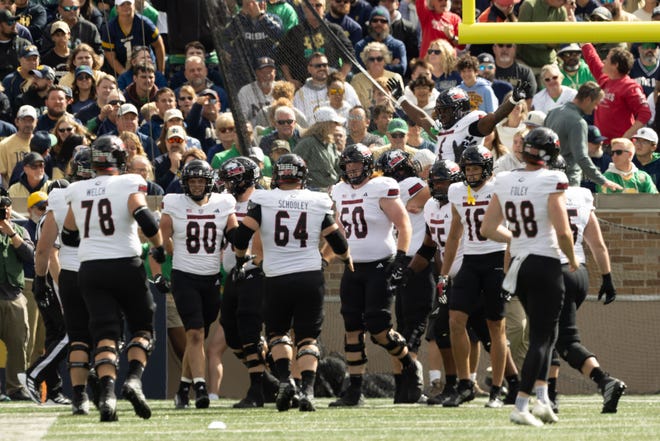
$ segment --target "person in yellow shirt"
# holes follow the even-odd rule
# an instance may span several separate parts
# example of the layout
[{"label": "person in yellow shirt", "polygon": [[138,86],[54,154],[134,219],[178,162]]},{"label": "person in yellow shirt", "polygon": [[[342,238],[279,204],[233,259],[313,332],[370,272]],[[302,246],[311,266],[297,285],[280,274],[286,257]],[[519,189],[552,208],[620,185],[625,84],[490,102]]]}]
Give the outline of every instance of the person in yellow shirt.
[{"label": "person in yellow shirt", "polygon": [[31,152],[23,157],[23,172],[18,182],[10,186],[8,193],[10,197],[14,198],[19,197],[23,197],[27,198],[31,194],[38,191],[42,191],[46,192],[48,186],[51,182],[45,172],[45,160],[38,152]]},{"label": "person in yellow shirt", "polygon": [[32,106],[24,105],[19,108],[15,122],[17,129],[16,133],[4,139],[0,143],[0,174],[4,183],[9,182],[9,177],[16,164],[21,161],[26,154],[30,152],[30,142],[34,131],[36,127],[37,117],[37,112]]}]

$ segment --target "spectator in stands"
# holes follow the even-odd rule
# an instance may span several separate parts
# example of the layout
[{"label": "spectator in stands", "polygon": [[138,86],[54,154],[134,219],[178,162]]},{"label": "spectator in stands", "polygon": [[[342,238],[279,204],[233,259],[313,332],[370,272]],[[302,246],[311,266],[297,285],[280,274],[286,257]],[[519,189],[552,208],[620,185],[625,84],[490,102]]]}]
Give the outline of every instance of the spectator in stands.
[{"label": "spectator in stands", "polygon": [[[490,23],[513,22],[518,22],[516,5],[520,3],[520,0],[494,0],[477,16],[477,23],[483,23],[490,22]],[[492,45],[488,44],[470,44],[470,52],[474,55],[485,53],[493,55],[492,50]]]},{"label": "spectator in stands", "polygon": [[45,8],[40,4],[36,2],[27,0],[15,0],[14,3],[16,7],[14,13],[14,14],[18,21],[29,29],[33,42],[37,43],[41,41],[43,32],[46,28],[47,20],[47,16]]},{"label": "spectator in stands", "polygon": [[461,21],[461,17],[450,11],[450,2],[447,0],[422,0],[422,3],[416,4],[416,8],[422,33],[422,40],[420,48],[420,54],[426,54],[431,45],[431,43],[437,39],[443,39],[450,43],[453,48],[457,48],[459,44],[458,31],[458,26]]},{"label": "spectator in stands", "polygon": [[[98,117],[103,107],[107,105],[109,101],[109,97],[112,92],[117,90],[117,84],[116,80],[112,75],[102,74],[98,80],[96,80],[96,101],[79,110],[76,116],[84,125]],[[95,127],[89,130],[95,133]]]},{"label": "spectator in stands", "polygon": [[377,6],[372,11],[369,22],[367,35],[355,46],[356,55],[364,67],[369,67],[361,55],[362,52],[373,42],[378,42],[385,45],[390,54],[390,60],[385,63],[384,68],[388,71],[396,73],[403,77],[407,69],[407,60],[406,48],[403,42],[393,37],[390,33],[390,15],[387,9],[381,6]]},{"label": "spectator in stands", "polygon": [[435,83],[435,88],[440,92],[456,86],[462,81],[460,75],[456,69],[457,58],[455,49],[446,39],[436,39],[430,43],[426,52],[422,52],[426,60],[429,64],[431,68],[431,76]]},{"label": "spectator in stands", "polygon": [[254,125],[256,125],[256,116],[263,107],[270,105],[273,99],[271,94],[275,80],[276,74],[276,68],[274,60],[269,57],[259,57],[254,64],[254,71],[256,80],[242,87],[238,93],[238,101],[244,116]]},{"label": "spectator in stands", "polygon": [[[496,127],[497,134],[500,141],[504,146],[511,150],[515,133],[526,127],[524,121],[528,114],[528,109],[526,101],[520,101],[514,108],[505,119],[499,122]],[[508,95],[503,98],[505,99],[509,99]],[[546,118],[544,114],[543,119]]]},{"label": "spectator in stands", "polygon": [[457,86],[465,90],[470,99],[470,110],[481,110],[489,113],[494,111],[498,107],[499,102],[488,80],[480,77],[476,74],[479,70],[479,60],[468,53],[460,57],[457,62],[456,69],[460,75],[463,81]]},{"label": "spectator in stands", "polygon": [[[588,154],[593,164],[603,173],[607,170],[611,161],[611,156],[603,151],[603,142],[608,138],[603,137],[598,127],[589,124],[588,129],[587,144],[588,142]],[[589,189],[592,193],[596,193],[596,184],[583,175],[580,186]]]},{"label": "spectator in stands", "polygon": [[9,10],[0,10],[0,41],[6,42],[0,46],[0,79],[4,79],[8,74],[16,70],[19,65],[19,54],[23,53],[26,47],[31,46],[30,41],[18,36],[16,28],[17,24],[17,20]]},{"label": "spectator in stands", "polygon": [[[606,7],[600,6],[593,10],[590,16],[590,21],[603,22],[609,22],[614,21],[611,12]],[[594,44],[594,48],[595,47],[600,58],[603,60],[606,58],[611,48],[616,48],[627,49],[627,44],[622,42],[618,43],[598,43]]]},{"label": "spectator in stands", "polygon": [[658,2],[649,1],[645,1],[643,5],[633,12],[633,14],[638,20],[643,21],[652,21],[653,11],[657,6]]},{"label": "spectator in stands", "polygon": [[638,55],[630,72],[630,77],[634,79],[642,88],[645,96],[651,95],[660,76],[660,51],[657,43],[642,43],[637,47]]},{"label": "spectator in stands", "polygon": [[[567,11],[563,6],[566,0],[527,0],[521,4],[518,14],[518,20],[521,22],[564,22],[567,18]],[[555,63],[556,57],[555,45],[547,44],[526,44],[522,45],[518,45],[517,56],[537,74],[543,66]]]},{"label": "spectator in stands", "polygon": [[152,160],[160,154],[157,150],[154,141],[148,136],[138,132],[138,126],[139,114],[137,108],[132,104],[126,103],[121,105],[117,113],[116,126],[116,132],[112,134],[118,135],[125,131],[136,133],[140,139],[142,145],[146,155],[148,157]]},{"label": "spectator in stands", "polygon": [[51,66],[55,71],[55,76],[57,81],[68,72],[67,66],[69,57],[71,53],[70,42],[70,29],[66,22],[61,20],[57,20],[50,25],[49,33],[53,44],[50,49],[44,50],[43,44],[40,51],[45,52],[42,58],[43,65]]},{"label": "spectator in stands", "polygon": [[153,160],[154,168],[155,180],[157,184],[166,189],[182,167],[182,157],[186,149],[185,142],[186,136],[186,132],[184,128],[180,126],[173,126],[168,129],[166,135],[167,152],[159,156]]},{"label": "spectator in stands", "polygon": [[384,145],[384,141],[382,137],[368,132],[368,128],[370,123],[370,116],[367,109],[360,105],[352,107],[349,112],[347,125],[348,129],[347,145],[361,143],[372,149]]},{"label": "spectator in stands", "polygon": [[513,86],[508,82],[501,80],[495,78],[495,71],[496,69],[494,57],[489,53],[481,53],[477,58],[479,63],[477,75],[489,81],[492,88],[497,98],[498,102],[503,102],[505,95],[513,90]]},{"label": "spectator in stands", "polygon": [[612,21],[620,21],[627,22],[638,21],[637,17],[623,9],[623,2],[620,0],[607,0],[602,2],[603,7],[609,10],[612,15]]},{"label": "spectator in stands", "polygon": [[635,154],[635,146],[631,140],[627,138],[616,138],[611,140],[612,162],[603,176],[617,183],[624,188],[613,191],[605,187],[597,186],[597,191],[601,193],[650,193],[657,194],[658,191],[650,175],[647,173],[638,169],[632,161]]},{"label": "spectator in stands", "polygon": [[524,125],[515,132],[512,138],[511,148],[510,148],[508,153],[498,158],[493,167],[493,174],[495,175],[500,172],[513,170],[515,169],[524,168],[525,164],[522,157],[523,149],[523,141],[529,130]]},{"label": "spectator in stands", "polygon": [[92,136],[83,125],[76,121],[74,117],[67,113],[57,120],[52,132],[57,142],[52,146],[51,153],[53,160],[53,171],[49,172],[47,163],[47,172],[52,179],[60,179],[65,177],[69,161],[73,155],[73,150],[79,145],[89,145],[92,140]]},{"label": "spectator in stands", "polygon": [[429,116],[433,116],[436,101],[431,99],[432,95],[435,90],[435,83],[429,78],[425,76],[420,76],[417,78],[410,81],[407,87],[411,90],[415,99],[414,101],[418,107],[424,110]]},{"label": "spectator in stands", "polygon": [[[165,46],[156,26],[147,18],[135,13],[134,0],[119,0],[115,2],[118,13],[117,18],[110,20],[107,25],[102,28],[101,36],[107,65],[117,76],[127,70],[127,63],[131,55],[130,48],[140,46],[151,46],[155,54],[157,71],[165,72]],[[127,48],[124,43],[130,37],[131,45]]]},{"label": "spectator in stands", "polygon": [[330,0],[330,4],[329,11],[326,13],[325,18],[328,22],[341,26],[350,40],[354,48],[363,37],[362,26],[349,16],[351,5],[350,0]]},{"label": "spectator in stands", "polygon": [[[144,64],[153,64],[154,62],[151,51],[148,46],[139,46],[132,49],[130,60],[130,65],[128,69],[118,77],[117,81],[118,83],[118,87],[124,92],[129,85],[134,81],[134,74],[135,76],[134,68],[139,65]],[[164,74],[159,71],[155,71],[155,85],[159,88],[167,87],[167,80]]]},{"label": "spectator in stands", "polygon": [[[166,137],[168,129],[173,126],[180,126],[185,128],[185,121],[183,118],[183,114],[177,109],[170,109],[165,112],[163,119],[164,121],[157,143],[157,152],[163,153],[167,152],[167,139]],[[201,148],[201,144],[199,140],[186,134],[185,142],[188,149],[193,148]]]},{"label": "spectator in stands", "polygon": [[373,92],[373,80],[394,78],[401,83],[403,89],[403,77],[398,73],[387,70],[386,66],[390,64],[392,59],[392,54],[384,43],[372,41],[363,48],[360,57],[370,77],[361,72],[354,76],[351,83],[357,94],[361,105],[366,108],[370,107],[375,104]]},{"label": "spectator in stands", "polygon": [[49,89],[53,86],[55,79],[55,73],[53,69],[46,65],[43,65],[28,72],[30,80],[23,85],[24,92],[18,95],[14,100],[14,108],[18,109],[21,105],[30,105],[40,111],[45,107],[45,102]]},{"label": "spectator in stands", "polygon": [[107,104],[102,107],[97,117],[93,118],[87,122],[87,129],[98,136],[105,134],[112,134],[117,133],[116,123],[119,109],[125,102],[123,95],[118,89],[114,89],[108,96],[107,100]]},{"label": "spectator in stands", "polygon": [[419,47],[421,40],[421,31],[409,21],[403,18],[399,10],[400,3],[399,0],[379,0],[379,6],[386,8],[390,15],[390,33],[394,38],[403,42],[406,50],[406,55],[408,67],[404,74],[404,78],[410,78],[411,68],[410,64],[413,59],[416,59],[420,56]]},{"label": "spectator in stands", "polygon": [[[16,25],[16,29],[18,36],[27,40],[31,43],[35,43],[28,28],[22,24],[17,19]],[[4,0],[0,2],[0,10],[8,10],[11,16],[15,16],[16,6],[14,0]]]},{"label": "spectator in stands", "polygon": [[292,4],[284,0],[268,0],[266,9],[267,13],[278,16],[282,23],[282,28],[284,32],[286,32],[299,23],[297,13]]},{"label": "spectator in stands", "polygon": [[198,94],[197,100],[193,105],[190,112],[186,118],[187,128],[190,135],[198,139],[205,153],[216,144],[215,124],[218,114],[221,110],[221,103],[215,90],[211,89],[205,89]]},{"label": "spectator in stands", "polygon": [[131,132],[125,131],[119,135],[120,139],[124,142],[124,146],[127,153],[127,163],[130,163],[134,157],[141,155],[147,157],[142,146],[140,139],[136,134]]},{"label": "spectator in stands", "polygon": [[215,84],[209,77],[209,71],[203,59],[198,56],[191,56],[185,60],[184,70],[184,74],[186,81],[183,85],[191,85],[198,97],[198,99],[202,91],[209,89],[214,90],[219,98],[222,111],[226,111],[228,104],[228,97],[224,89]]},{"label": "spectator in stands", "polygon": [[62,86],[55,85],[50,87],[47,91],[45,103],[46,107],[44,113],[38,118],[36,130],[52,131],[58,119],[66,113],[68,102],[68,91]]},{"label": "spectator in stands", "polygon": [[70,112],[76,114],[85,107],[94,103],[96,99],[96,87],[92,69],[85,65],[77,67],[75,71],[75,81],[72,87],[72,90],[74,101],[69,107]]},{"label": "spectator in stands", "polygon": [[545,87],[534,95],[532,101],[532,109],[541,111],[547,113],[552,109],[560,106],[565,103],[572,101],[578,90],[562,85],[563,76],[557,64],[549,64],[541,67],[540,77]]},{"label": "spectator in stands", "polygon": [[90,46],[82,42],[80,45],[74,48],[70,57],[68,64],[68,73],[59,79],[59,85],[71,87],[75,80],[75,69],[80,66],[89,66],[92,70],[95,81],[98,81],[103,73],[100,70],[103,62],[102,58],[94,52]]},{"label": "spectator in stands", "polygon": [[511,83],[514,88],[520,83],[524,82],[528,84],[526,104],[531,108],[532,98],[537,91],[537,85],[536,78],[529,66],[516,62],[516,55],[517,49],[515,44],[501,44],[497,43],[492,46],[496,64],[495,78]]},{"label": "spectator in stands", "polygon": [[208,150],[207,159],[212,160],[217,153],[231,149],[232,147],[238,140],[236,129],[233,116],[231,112],[224,112],[219,114],[215,124],[216,136],[218,140],[217,144]]},{"label": "spectator in stands", "polygon": [[[307,118],[302,111],[293,106],[293,100],[295,96],[295,88],[293,84],[287,81],[276,81],[273,86],[272,95],[273,101],[270,105],[261,109],[255,118],[257,131],[260,136],[268,135],[268,131],[275,128],[273,118],[275,109],[282,105],[287,105],[292,108],[296,115],[297,126],[301,128],[308,128]],[[286,104],[279,101],[282,99],[287,100]],[[354,89],[346,87],[346,91]]]},{"label": "spectator in stands", "polygon": [[148,196],[162,196],[164,192],[163,188],[152,180],[153,176],[152,163],[145,155],[135,155],[131,160],[127,160],[127,172],[141,175],[145,180],[147,184],[147,190],[146,192]]},{"label": "spectator in stands", "polygon": [[[84,11],[80,0],[59,0],[57,9],[58,15],[60,20],[66,23],[70,31],[70,47],[73,49],[83,43],[89,45],[95,54],[102,57],[103,51],[101,37],[99,29],[96,24],[85,18]],[[45,34],[42,43],[42,52],[47,50],[54,46],[55,40],[52,39],[53,33],[52,22],[50,25],[50,35]],[[85,6],[89,9],[96,9],[88,1]]]},{"label": "spectator in stands", "polygon": [[[415,80],[421,76],[423,76],[433,81],[431,70],[431,65],[424,59],[413,59],[409,65],[410,79],[404,90],[404,94],[409,101],[417,105],[416,99],[409,86],[410,82],[411,81]],[[431,92],[431,96],[429,97],[429,101],[435,103],[439,93],[438,89],[435,86],[435,81],[434,86]]]},{"label": "spectator in stands", "polygon": [[417,153],[417,149],[408,145],[408,135],[409,127],[406,121],[400,118],[394,118],[387,124],[387,132],[386,134],[388,142],[383,146],[372,150],[375,161],[385,152],[391,150],[402,150],[409,154],[411,158]]},{"label": "spectator in stands", "polygon": [[576,21],[590,21],[590,17],[592,13],[600,4],[595,0],[576,0],[575,9],[573,12],[573,16],[575,17]]},{"label": "spectator in stands", "polygon": [[561,61],[560,70],[563,76],[562,85],[572,88],[576,90],[587,81],[595,81],[586,63],[582,58],[581,48],[578,44],[573,43],[561,46],[557,53],[557,58]]},{"label": "spectator in stands", "polygon": [[[352,67],[350,62],[342,53],[343,49],[353,56],[355,50],[341,27],[324,19],[325,9],[325,0],[315,0],[313,3],[314,11],[309,9],[306,2],[301,4],[305,20],[287,32],[277,48],[275,59],[286,80],[292,82],[297,88],[301,88],[307,76],[306,68],[308,59],[316,52],[323,52],[327,58],[328,67],[340,70],[344,77],[348,75]],[[321,17],[334,36],[329,35],[317,17]],[[336,38],[340,41],[341,48],[335,42]]]},{"label": "spectator in stands", "polygon": [[[183,120],[183,114],[180,110],[176,109],[176,98],[173,90],[167,87],[157,89],[154,99],[157,111],[148,121],[141,125],[138,131],[143,134],[148,136],[155,141],[160,137],[167,115],[170,119],[176,117]],[[172,111],[168,116],[168,111]]]},{"label": "spectator in stands", "polygon": [[32,193],[38,191],[46,192],[50,181],[45,172],[45,161],[41,154],[34,152],[29,152],[24,157],[22,162],[23,166],[23,173],[19,176],[19,181],[10,186],[8,190],[9,196],[13,198],[26,198]]},{"label": "spectator in stands", "polygon": [[[44,159],[44,172],[50,177],[57,171],[54,167],[54,161],[51,152],[52,147],[56,144],[57,140],[54,135],[44,131],[35,131],[30,141],[30,152],[35,152],[40,154]],[[20,180],[24,167],[23,167],[22,161],[16,164],[10,175],[9,182],[7,182],[7,187],[9,187]],[[40,354],[31,353],[38,357]],[[30,230],[31,234],[34,232]],[[63,175],[58,176],[63,177]]]},{"label": "spectator in stands", "polygon": [[333,108],[341,117],[348,118],[348,113],[352,106],[348,101],[344,99],[347,84],[339,72],[333,72],[328,75],[326,82],[327,84],[327,101],[323,104]]},{"label": "spectator in stands", "polygon": [[288,142],[291,148],[294,148],[300,138],[300,132],[297,126],[297,116],[293,108],[288,106],[280,106],[275,108],[273,117],[275,125],[275,130],[261,139],[259,146],[261,148],[265,155],[270,155],[270,148],[274,141],[279,139]]},{"label": "spectator in stands", "polygon": [[389,141],[386,135],[389,122],[394,118],[395,110],[390,103],[385,104],[379,104],[373,107],[371,111],[372,117],[370,128],[372,126],[371,133],[381,137],[385,143],[388,143]]},{"label": "spectator in stands", "polygon": [[[2,85],[7,96],[12,106],[14,113],[19,107],[14,104],[18,95],[22,92],[21,86],[27,81],[31,79],[29,74],[32,70],[37,69],[40,63],[40,58],[38,50],[35,45],[29,44],[24,46],[19,53],[18,64],[14,69],[3,78]],[[0,13],[0,41],[4,40],[1,30],[4,25],[1,20],[1,10]],[[0,48],[4,46],[0,44]]]},{"label": "spectator in stands", "polygon": [[138,108],[147,103],[155,101],[158,88],[155,84],[155,68],[153,64],[148,63],[138,65],[133,68],[134,72],[133,81],[126,89],[124,95],[127,102],[133,104]]},{"label": "spectator in stands", "polygon": [[363,0],[350,0],[350,7],[349,16],[359,24],[362,28],[363,34],[367,32],[368,23],[370,15],[373,9],[372,5],[369,1]]},{"label": "spectator in stands", "polygon": [[196,92],[192,86],[188,85],[183,85],[178,91],[177,101],[177,105],[182,112],[185,118],[189,112],[197,98]]},{"label": "spectator in stands", "polygon": [[13,170],[16,164],[22,161],[24,155],[30,151],[30,142],[36,126],[37,118],[36,110],[31,106],[26,105],[19,108],[15,121],[17,132],[3,139],[0,143],[0,174],[5,187],[8,182],[10,174]]},{"label": "spectator in stands", "polygon": [[658,141],[658,134],[652,129],[647,127],[643,127],[636,132],[632,139],[635,146],[635,155],[633,159],[633,164],[640,170],[644,171],[650,175],[657,189],[660,177],[660,153],[656,152]]},{"label": "spectator in stands", "polygon": [[592,73],[605,93],[605,97],[594,112],[594,123],[608,139],[613,139],[619,137],[631,138],[636,131],[647,124],[651,118],[651,114],[648,103],[640,85],[628,76],[634,61],[632,54],[628,50],[617,48],[611,49],[604,61],[599,58],[592,44],[588,43],[582,46],[583,55]]}]

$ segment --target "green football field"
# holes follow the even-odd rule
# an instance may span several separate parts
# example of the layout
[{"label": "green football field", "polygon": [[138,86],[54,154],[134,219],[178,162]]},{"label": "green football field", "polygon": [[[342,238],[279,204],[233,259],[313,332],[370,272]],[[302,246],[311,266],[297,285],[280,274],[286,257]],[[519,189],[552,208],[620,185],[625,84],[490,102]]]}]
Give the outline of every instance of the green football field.
[{"label": "green football field", "polygon": [[[600,415],[601,396],[561,396],[559,423],[538,428],[515,426],[508,421],[511,406],[500,409],[484,409],[486,398],[480,398],[459,408],[451,409],[422,405],[392,405],[387,399],[369,399],[364,407],[348,409],[328,409],[329,398],[318,400],[318,410],[313,413],[302,413],[296,410],[278,413],[272,404],[262,409],[248,410],[236,410],[229,408],[234,401],[224,400],[213,402],[210,409],[174,410],[172,401],[151,401],[153,417],[145,421],[135,416],[129,403],[121,400],[118,407],[119,422],[99,424],[96,410],[88,416],[71,416],[68,408],[27,404],[7,403],[0,404],[0,441],[61,440],[87,441],[92,440],[164,441],[171,440],[199,441],[238,440],[242,441],[259,440],[303,440],[307,441],[340,440],[354,441],[375,440],[437,441],[442,440],[531,440],[535,441],[552,440],[578,441],[583,440],[611,441],[630,440],[660,440],[660,396],[624,396],[620,402],[618,414]],[[219,429],[208,428],[213,422],[222,422],[227,428]]]}]

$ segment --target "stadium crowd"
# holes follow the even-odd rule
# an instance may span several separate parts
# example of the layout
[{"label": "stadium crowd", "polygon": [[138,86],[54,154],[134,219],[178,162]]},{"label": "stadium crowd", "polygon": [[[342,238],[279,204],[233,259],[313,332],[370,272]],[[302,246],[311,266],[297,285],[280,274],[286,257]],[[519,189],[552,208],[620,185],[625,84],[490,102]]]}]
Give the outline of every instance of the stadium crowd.
[{"label": "stadium crowd", "polygon": [[[0,248],[4,256],[0,278],[0,337],[8,347],[3,400],[49,402],[72,407],[74,414],[88,414],[92,399],[104,421],[116,421],[115,382],[120,350],[128,351],[128,377],[120,389],[142,419],[152,414],[142,391],[141,376],[153,347],[153,303],[142,260],[156,289],[168,296],[168,337],[183,366],[175,407],[202,407],[217,399],[222,377],[222,355],[228,347],[245,364],[251,385],[237,408],[261,407],[272,398],[278,410],[315,411],[314,385],[322,353],[318,340],[323,321],[323,270],[336,257],[345,264],[340,293],[345,332],[346,388],[331,406],[350,407],[364,403],[365,333],[392,356],[396,403],[424,403],[455,407],[475,398],[479,343],[491,355],[492,381],[487,407],[515,404],[511,421],[536,426],[557,421],[556,372],[560,357],[594,381],[603,396],[603,413],[614,413],[626,385],[603,371],[594,357],[580,342],[574,316],[588,290],[582,238],[597,257],[607,304],[615,299],[608,256],[593,214],[593,193],[657,193],[660,171],[658,97],[660,90],[660,43],[463,44],[458,31],[461,3],[447,0],[256,0],[228,1],[225,27],[214,34],[203,2],[178,0],[0,0]],[[654,0],[477,0],[477,22],[616,21],[660,20],[660,3]],[[529,287],[536,271],[550,273],[544,302]],[[96,277],[109,268],[127,277],[110,286],[99,286]],[[27,198],[27,219],[12,219],[12,198]],[[429,345],[428,388],[417,355],[425,339]],[[74,388],[64,391],[57,366],[66,359]],[[143,196],[163,196],[162,213],[151,213]],[[533,176],[531,187],[517,187],[512,176]],[[523,251],[537,231],[543,238]],[[528,396],[538,397],[530,412]],[[579,217],[576,208],[592,207]]]}]

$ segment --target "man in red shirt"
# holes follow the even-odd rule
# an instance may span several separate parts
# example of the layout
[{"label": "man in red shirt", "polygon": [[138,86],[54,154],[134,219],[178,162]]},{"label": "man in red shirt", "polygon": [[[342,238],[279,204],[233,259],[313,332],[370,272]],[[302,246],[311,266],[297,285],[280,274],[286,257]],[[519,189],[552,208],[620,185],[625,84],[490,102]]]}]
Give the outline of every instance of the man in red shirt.
[{"label": "man in red shirt", "polygon": [[422,41],[420,51],[420,56],[425,56],[431,42],[439,38],[447,40],[454,46],[458,46],[458,26],[461,21],[461,17],[449,11],[449,0],[420,0],[417,5],[417,12],[422,32]]}]

